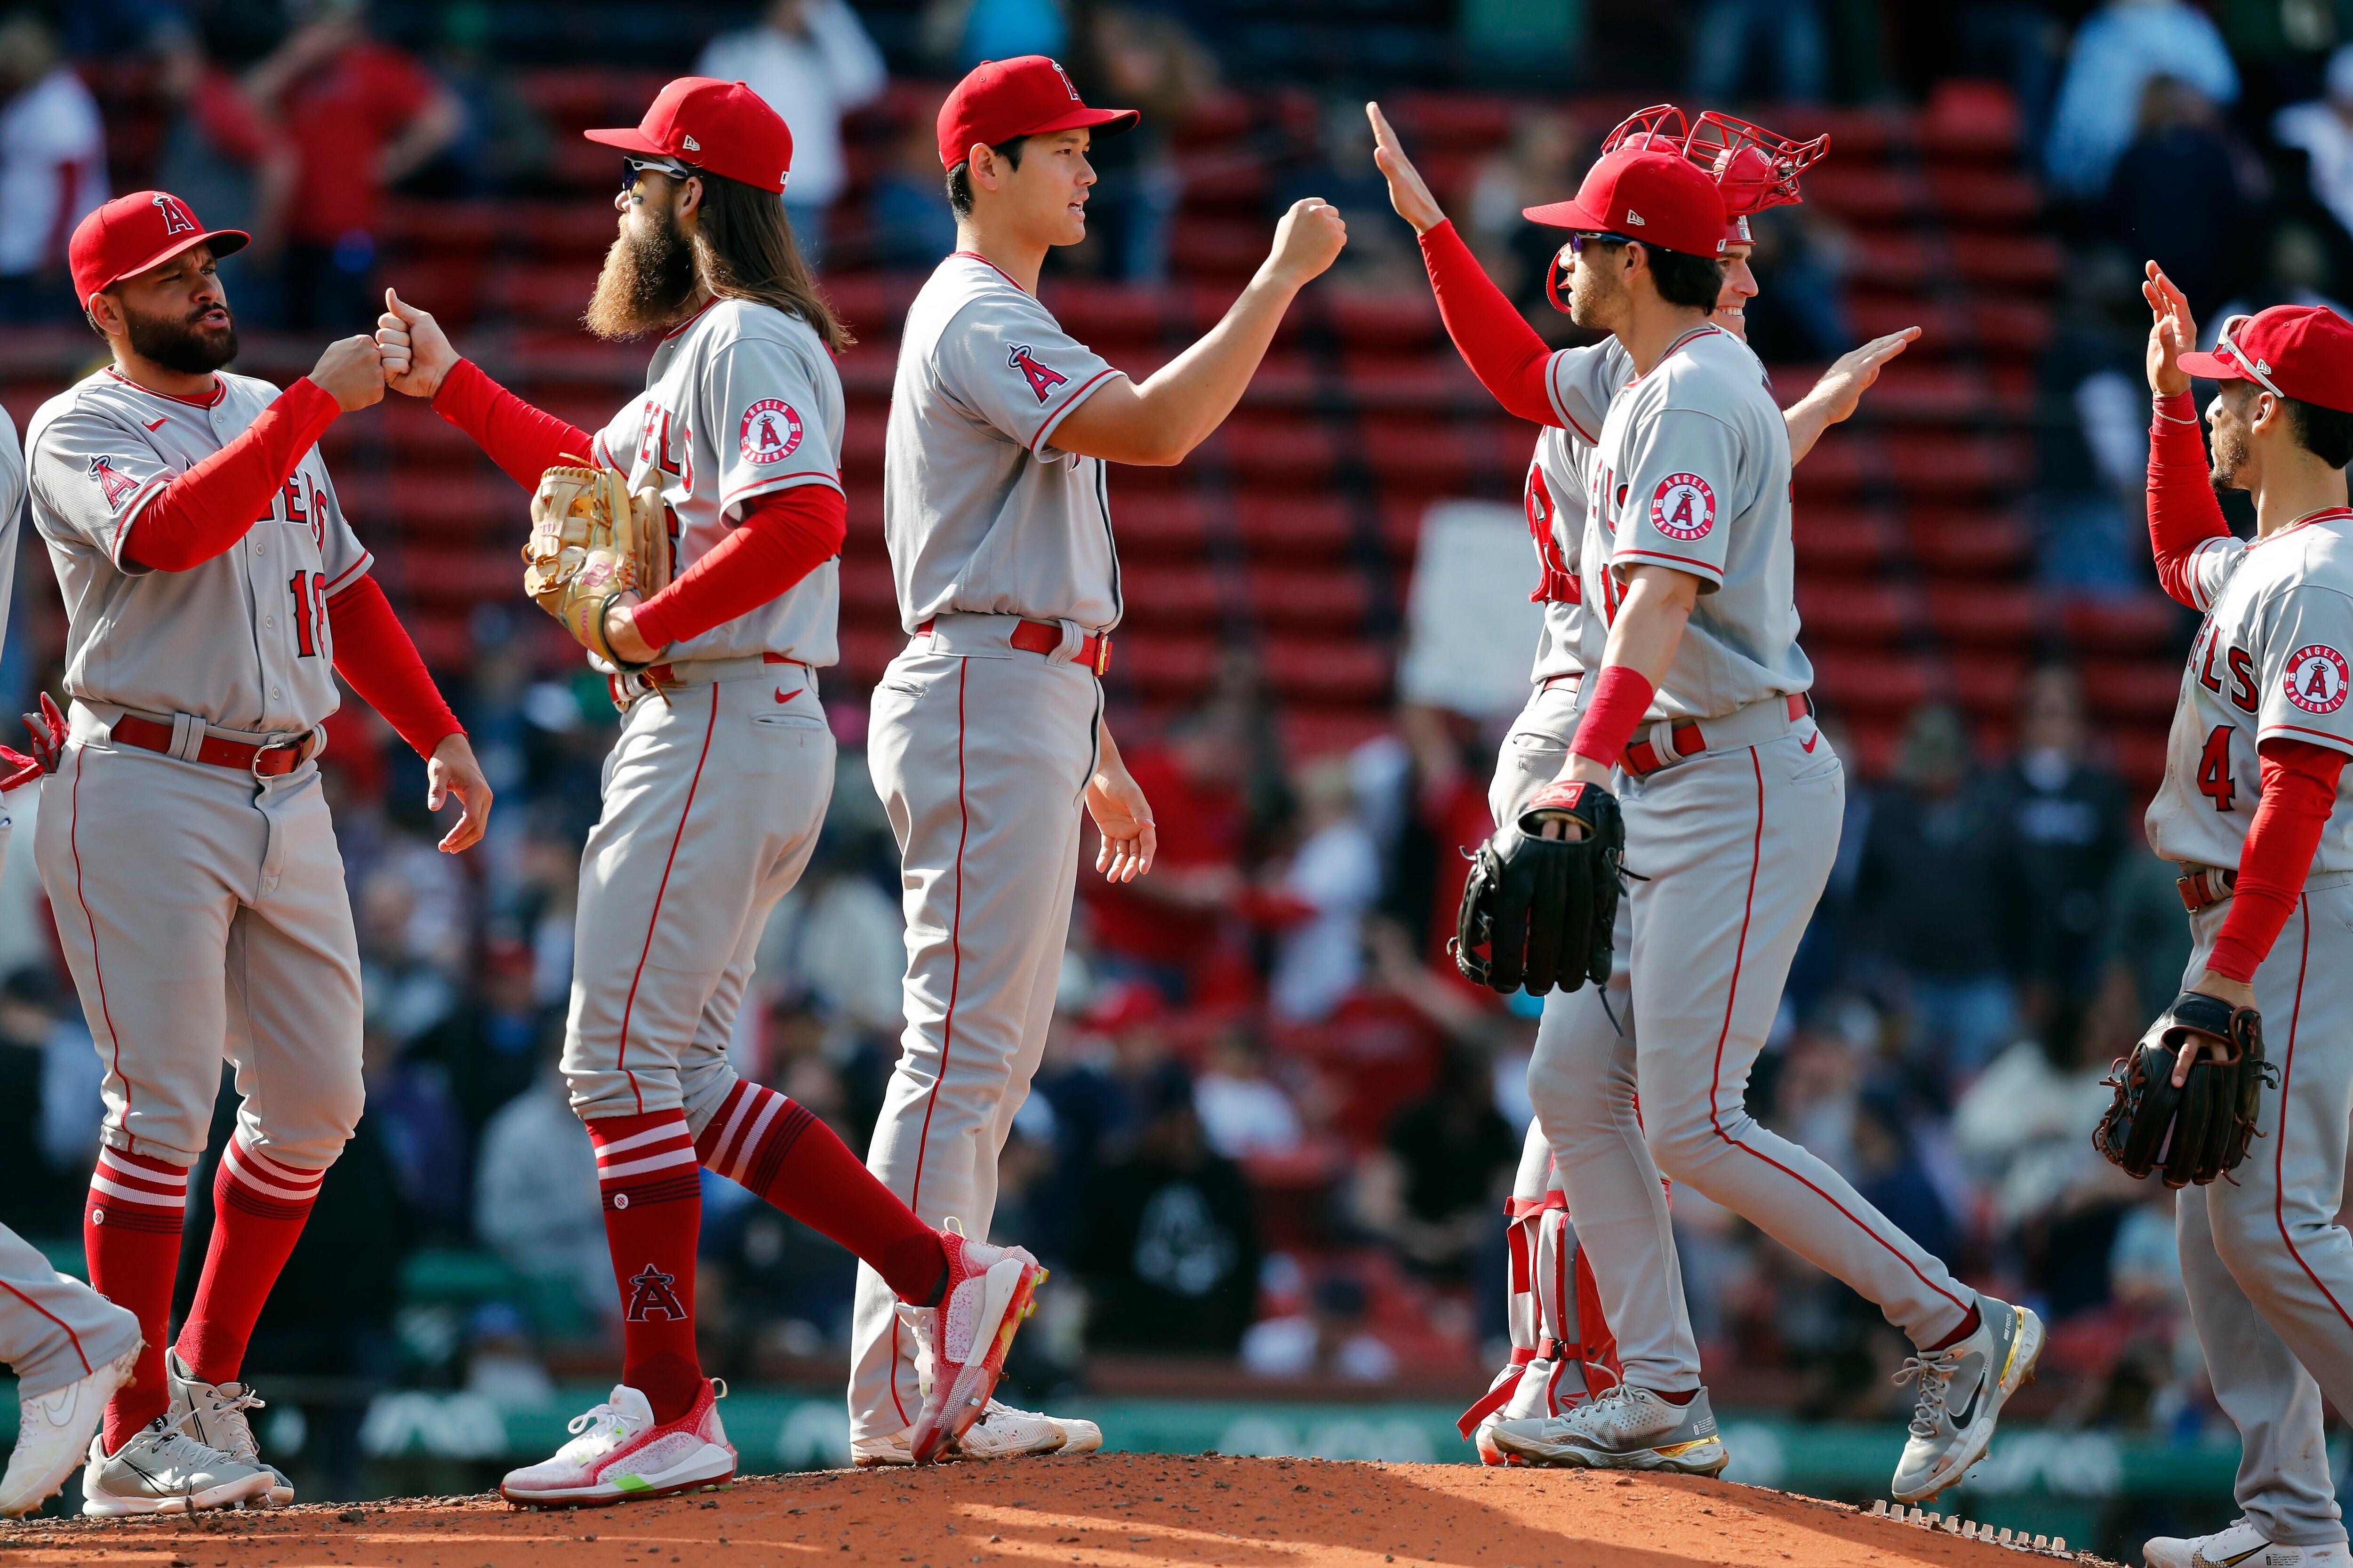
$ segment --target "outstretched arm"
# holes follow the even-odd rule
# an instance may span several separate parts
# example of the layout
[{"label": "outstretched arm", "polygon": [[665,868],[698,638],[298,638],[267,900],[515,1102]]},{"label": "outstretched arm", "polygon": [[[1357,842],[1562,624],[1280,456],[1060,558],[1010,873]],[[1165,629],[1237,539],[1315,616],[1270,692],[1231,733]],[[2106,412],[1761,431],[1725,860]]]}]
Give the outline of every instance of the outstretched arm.
[{"label": "outstretched arm", "polygon": [[1303,286],[1328,268],[1345,242],[1345,226],[1335,206],[1308,197],[1295,204],[1279,224],[1271,254],[1224,318],[1203,337],[1139,386],[1121,377],[1109,380],[1060,422],[1051,439],[1059,449],[1138,466],[1171,466],[1182,460],[1230,414],[1261,362],[1290,303]]},{"label": "outstretched arm", "polygon": [[2154,262],[2149,262],[2142,290],[2154,313],[2145,364],[2154,398],[2147,474],[2147,514],[2153,555],[2160,584],[2176,601],[2200,611],[2193,563],[2210,540],[2229,537],[2229,529],[2208,479],[2208,465],[2187,374],[2177,365],[2178,355],[2194,347],[2197,334],[2186,298]]},{"label": "outstretched arm", "polygon": [[395,390],[430,400],[437,413],[469,435],[516,483],[534,491],[546,468],[565,463],[589,464],[591,434],[533,405],[497,383],[471,361],[460,358],[431,314],[406,304],[388,287],[375,338],[386,384]]},{"label": "outstretched arm", "polygon": [[1803,398],[1784,411],[1793,464],[1802,461],[1828,427],[1851,416],[1883,366],[1921,336],[1921,328],[1912,327],[1875,339],[1841,357],[1828,369]]}]

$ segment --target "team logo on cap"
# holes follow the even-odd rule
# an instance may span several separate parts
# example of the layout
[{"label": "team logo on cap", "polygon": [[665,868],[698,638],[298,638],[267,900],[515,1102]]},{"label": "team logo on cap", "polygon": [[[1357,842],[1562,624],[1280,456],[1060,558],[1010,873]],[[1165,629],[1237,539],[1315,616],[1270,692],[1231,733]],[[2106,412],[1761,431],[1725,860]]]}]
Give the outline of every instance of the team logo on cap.
[{"label": "team logo on cap", "polygon": [[738,435],[743,459],[759,466],[779,462],[790,456],[802,441],[805,426],[795,409],[784,402],[771,398],[755,402],[746,409]]},{"label": "team logo on cap", "polygon": [[1646,220],[1637,213],[1630,207],[1626,211],[1624,222],[1630,226],[1647,226]]},{"label": "team logo on cap", "polygon": [[137,480],[114,469],[111,457],[100,456],[90,459],[87,471],[91,479],[100,486],[105,501],[110,510],[117,506],[125,496],[137,488]]},{"label": "team logo on cap", "polygon": [[2299,648],[2289,658],[2284,683],[2285,695],[2299,710],[2316,714],[2333,713],[2345,704],[2353,676],[2346,657],[2331,646],[2316,644]]},{"label": "team logo on cap", "polygon": [[164,216],[166,237],[182,233],[195,233],[198,226],[185,205],[170,195],[158,192],[151,199]]},{"label": "team logo on cap", "polygon": [[1046,402],[1054,387],[1065,384],[1070,378],[1037,361],[1033,347],[1026,344],[1014,344],[1008,350],[1008,367],[1022,371],[1039,404]]},{"label": "team logo on cap", "polygon": [[1649,504],[1651,526],[1666,536],[1687,543],[1705,537],[1715,521],[1716,503],[1712,489],[1702,477],[1685,471],[1669,475],[1660,481]]}]

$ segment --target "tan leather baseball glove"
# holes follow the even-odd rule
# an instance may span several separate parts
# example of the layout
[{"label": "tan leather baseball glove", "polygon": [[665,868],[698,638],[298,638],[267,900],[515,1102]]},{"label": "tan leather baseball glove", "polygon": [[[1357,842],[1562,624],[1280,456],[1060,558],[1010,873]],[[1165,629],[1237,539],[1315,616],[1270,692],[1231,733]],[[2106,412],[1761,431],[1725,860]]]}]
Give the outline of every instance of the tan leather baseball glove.
[{"label": "tan leather baseball glove", "polygon": [[607,645],[603,629],[606,613],[615,599],[630,591],[648,597],[668,584],[670,574],[670,542],[658,492],[631,492],[622,473],[601,468],[558,466],[544,470],[532,503],[532,530],[522,551],[525,591],[585,647],[621,670],[637,668],[619,658]]}]

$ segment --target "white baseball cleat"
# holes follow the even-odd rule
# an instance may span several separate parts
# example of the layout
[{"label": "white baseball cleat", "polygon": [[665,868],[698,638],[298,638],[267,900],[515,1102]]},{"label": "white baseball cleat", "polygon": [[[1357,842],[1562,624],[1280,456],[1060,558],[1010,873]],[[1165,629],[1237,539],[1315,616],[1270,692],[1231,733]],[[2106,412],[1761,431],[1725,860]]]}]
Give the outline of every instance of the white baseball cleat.
[{"label": "white baseball cleat", "polygon": [[133,1348],[69,1385],[43,1395],[20,1397],[18,1433],[4,1477],[0,1477],[0,1517],[18,1518],[37,1510],[84,1460],[111,1394],[132,1376],[139,1346]]},{"label": "white baseball cleat", "polygon": [[[909,1429],[903,1428],[894,1433],[853,1439],[851,1446],[852,1465],[856,1468],[877,1468],[912,1465],[913,1461],[909,1442]],[[943,1459],[956,1457],[952,1450],[937,1456]]]},{"label": "white baseball cleat", "polygon": [[1036,1290],[1048,1275],[1029,1252],[1018,1247],[1000,1247],[968,1239],[952,1218],[941,1235],[949,1268],[946,1291],[939,1308],[901,1308],[915,1331],[924,1400],[908,1436],[913,1463],[924,1464],[953,1445],[985,1414],[1012,1340],[1022,1320],[1034,1310]]},{"label": "white baseball cleat", "polygon": [[1689,1404],[1676,1405],[1651,1391],[1620,1384],[1558,1416],[1498,1422],[1492,1430],[1495,1447],[1531,1464],[1570,1468],[1655,1470],[1713,1476],[1728,1465],[1729,1456],[1720,1440],[1704,1388],[1695,1393]]},{"label": "white baseball cleat", "polygon": [[2345,1568],[2353,1559],[2344,1540],[2317,1545],[2288,1545],[2268,1542],[2248,1520],[2242,1518],[2221,1531],[2195,1538],[2151,1538],[2142,1549],[2147,1568]]},{"label": "white baseball cleat", "polygon": [[1988,1451],[2001,1407],[2031,1376],[2044,1343],[2044,1327],[2036,1313],[1980,1293],[1977,1304],[1981,1324],[1972,1334],[1941,1352],[1918,1352],[1895,1375],[1896,1383],[1915,1382],[1917,1393],[1908,1438],[1891,1485],[1891,1496],[1905,1503],[1924,1502],[1954,1484]]},{"label": "white baseball cleat", "polygon": [[167,1413],[125,1441],[112,1456],[105,1452],[102,1434],[91,1436],[82,1479],[83,1514],[99,1518],[184,1512],[241,1505],[267,1494],[272,1475],[266,1468],[249,1465],[201,1444],[182,1430],[177,1418]]},{"label": "white baseball cleat", "polygon": [[286,1506],[294,1500],[294,1486],[282,1473],[260,1459],[246,1411],[267,1406],[249,1386],[240,1383],[207,1384],[195,1378],[174,1350],[167,1350],[165,1361],[167,1385],[172,1393],[174,1415],[184,1417],[184,1429],[205,1446],[269,1472],[272,1482],[263,1500],[270,1506]]},{"label": "white baseball cleat", "polygon": [[616,1385],[607,1401],[572,1419],[567,1428],[575,1435],[548,1460],[507,1473],[499,1489],[507,1501],[519,1505],[570,1507],[648,1500],[727,1484],[736,1473],[738,1454],[727,1440],[714,1405],[726,1393],[723,1383],[708,1379],[690,1412],[671,1423],[657,1424],[644,1394],[626,1385]]},{"label": "white baseball cleat", "polygon": [[[1060,1453],[1086,1454],[1100,1449],[1103,1436],[1098,1424],[1076,1417],[1054,1417],[1019,1409],[991,1399],[981,1415],[954,1445],[943,1447],[934,1457],[937,1460],[1018,1458]],[[858,1468],[913,1465],[909,1428],[894,1433],[853,1440],[852,1461]]]}]

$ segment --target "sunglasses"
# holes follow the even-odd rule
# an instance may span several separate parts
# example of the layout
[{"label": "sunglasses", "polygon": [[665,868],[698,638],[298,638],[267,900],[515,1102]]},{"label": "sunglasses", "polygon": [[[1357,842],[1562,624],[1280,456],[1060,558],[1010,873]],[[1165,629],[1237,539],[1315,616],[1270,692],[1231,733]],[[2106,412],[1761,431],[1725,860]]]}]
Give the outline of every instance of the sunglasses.
[{"label": "sunglasses", "polygon": [[674,180],[681,181],[699,176],[700,171],[673,160],[663,158],[625,157],[621,188],[625,191],[634,188],[642,174],[649,172],[664,175]]},{"label": "sunglasses", "polygon": [[2249,315],[2240,314],[2230,317],[2218,331],[2216,351],[2229,354],[2242,373],[2273,395],[2284,401],[2285,396],[2271,380],[2264,366],[2233,342],[2232,331],[2253,319]]}]

